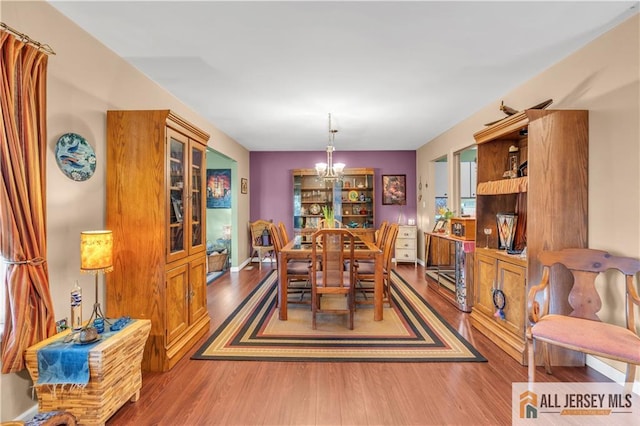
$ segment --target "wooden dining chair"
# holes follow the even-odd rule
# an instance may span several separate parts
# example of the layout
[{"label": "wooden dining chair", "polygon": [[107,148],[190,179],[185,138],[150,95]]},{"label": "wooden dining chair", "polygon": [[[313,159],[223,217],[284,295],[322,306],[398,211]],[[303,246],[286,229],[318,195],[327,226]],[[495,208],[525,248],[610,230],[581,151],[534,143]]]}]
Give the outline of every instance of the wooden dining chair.
[{"label": "wooden dining chair", "polygon": [[279,233],[284,247],[289,241],[289,239],[285,224],[281,221],[278,223],[278,227]]},{"label": "wooden dining chair", "polygon": [[[395,223],[387,226],[385,233],[385,240],[380,242],[380,247],[383,252],[383,303],[387,302],[391,308],[393,305],[391,294],[391,271],[393,267],[393,259],[395,243],[398,233],[399,225]],[[363,262],[358,259],[357,264],[358,264],[356,277],[357,281],[357,293],[364,295],[364,300],[357,299],[357,304],[373,304],[373,298],[369,299],[368,296],[374,294],[375,266],[375,262]]]},{"label": "wooden dining chair", "polygon": [[[547,373],[551,375],[551,366],[548,345],[558,346],[588,354],[615,360],[627,364],[625,383],[629,385],[634,382],[636,366],[640,364],[640,339],[635,321],[634,309],[640,308],[640,298],[638,294],[638,276],[640,272],[640,260],[634,258],[613,256],[605,251],[581,248],[540,252],[539,258],[543,271],[541,282],[530,289],[528,299],[529,325],[527,329],[528,347],[528,382],[534,382],[536,366],[534,346],[541,345],[542,357]],[[624,300],[620,300],[617,304],[608,303],[607,306],[617,306],[624,314],[625,324],[618,325],[601,321],[598,314],[602,306],[600,295],[596,286],[596,279],[603,294],[610,298],[624,295]],[[552,300],[552,294],[566,294],[563,290],[569,288],[568,303],[574,311],[566,315],[549,313],[549,308],[567,302],[567,300]],[[542,306],[535,297],[542,292]],[[554,287],[561,290],[554,292]]]},{"label": "wooden dining chair", "polygon": [[[348,229],[328,228],[316,231],[312,236],[312,259],[311,282],[312,328],[316,330],[318,312],[339,314],[348,314],[348,329],[354,329],[356,264],[354,261],[355,237]],[[331,300],[335,304],[322,303],[322,296],[341,295],[346,296],[346,307],[344,307],[344,300]],[[350,265],[345,271],[345,263]],[[342,306],[337,306],[341,302]]]},{"label": "wooden dining chair", "polygon": [[381,249],[383,249],[383,244],[386,238],[386,235],[388,231],[388,227],[389,225],[388,221],[383,221],[375,232],[374,241],[377,247]]},{"label": "wooden dining chair", "polygon": [[[310,294],[310,285],[309,280],[311,267],[310,266],[310,261],[306,260],[290,259],[287,262],[287,296],[285,300],[289,303],[299,303],[310,304],[310,298],[304,299],[304,294]],[[278,264],[277,273],[280,274],[280,251],[287,244],[283,241],[279,226],[271,224],[270,231]],[[289,295],[298,295],[298,299],[290,299]]]}]

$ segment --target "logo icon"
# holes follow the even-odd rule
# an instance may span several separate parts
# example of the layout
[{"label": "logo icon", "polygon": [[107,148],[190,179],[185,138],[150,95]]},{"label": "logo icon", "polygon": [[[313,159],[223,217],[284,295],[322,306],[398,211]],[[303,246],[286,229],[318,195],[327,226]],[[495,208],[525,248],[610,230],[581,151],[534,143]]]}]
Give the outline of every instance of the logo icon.
[{"label": "logo icon", "polygon": [[526,391],[520,394],[519,413],[520,418],[529,418],[533,419],[537,418],[537,414],[538,398],[536,393],[530,391]]}]

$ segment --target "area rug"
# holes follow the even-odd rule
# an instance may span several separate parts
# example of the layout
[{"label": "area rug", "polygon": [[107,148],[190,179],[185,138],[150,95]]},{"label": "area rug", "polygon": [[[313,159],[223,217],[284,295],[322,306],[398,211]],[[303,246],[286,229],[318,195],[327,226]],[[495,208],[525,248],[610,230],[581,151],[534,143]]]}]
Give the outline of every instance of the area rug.
[{"label": "area rug", "polygon": [[454,329],[443,320],[422,297],[394,271],[392,275],[392,286],[393,308],[385,306],[382,321],[373,321],[373,307],[369,305],[358,305],[353,330],[347,329],[347,315],[322,315],[318,317],[316,330],[311,329],[311,313],[309,305],[288,304],[288,321],[279,320],[276,306],[277,286],[277,275],[274,270],[264,279],[191,358],[201,360],[217,360],[354,362],[486,362],[485,358]]}]

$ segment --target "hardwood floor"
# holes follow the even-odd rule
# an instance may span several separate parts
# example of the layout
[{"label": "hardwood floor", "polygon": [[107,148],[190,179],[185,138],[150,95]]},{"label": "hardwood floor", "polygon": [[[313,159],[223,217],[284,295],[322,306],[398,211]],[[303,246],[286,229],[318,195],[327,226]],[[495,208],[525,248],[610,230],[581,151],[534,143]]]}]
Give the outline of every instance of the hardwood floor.
[{"label": "hardwood floor", "polygon": [[[204,343],[204,339],[168,373],[144,373],[140,399],[135,403],[127,403],[108,421],[107,425],[402,425],[447,425],[451,424],[504,425],[511,424],[511,383],[526,381],[527,371],[485,337],[470,326],[468,314],[462,313],[428,287],[421,267],[401,263],[396,269],[436,310],[489,360],[485,363],[344,363],[213,361],[190,360],[190,356]],[[210,333],[214,331],[266,274],[272,269],[267,262],[260,271],[257,266],[237,273],[228,273],[208,286],[208,306],[212,321]],[[590,367],[554,368],[554,376],[548,376],[539,367],[537,381],[610,381]]]}]

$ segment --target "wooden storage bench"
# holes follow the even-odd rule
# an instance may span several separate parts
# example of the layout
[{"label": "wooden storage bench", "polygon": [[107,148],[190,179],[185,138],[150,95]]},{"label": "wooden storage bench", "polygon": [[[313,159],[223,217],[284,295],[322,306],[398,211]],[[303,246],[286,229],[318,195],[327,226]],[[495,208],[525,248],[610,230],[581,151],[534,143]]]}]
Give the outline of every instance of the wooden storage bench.
[{"label": "wooden storage bench", "polygon": [[142,383],[141,365],[145,344],[151,328],[151,320],[134,320],[117,333],[90,349],[89,354],[89,383],[84,387],[72,385],[37,385],[38,375],[37,350],[69,334],[70,330],[65,331],[28,348],[25,353],[27,367],[37,393],[39,407],[39,411],[65,410],[74,414],[80,424],[102,425],[128,400],[134,402],[138,400]]}]

